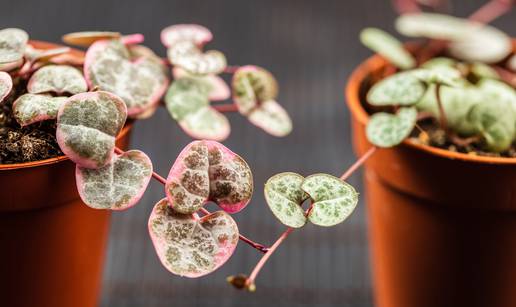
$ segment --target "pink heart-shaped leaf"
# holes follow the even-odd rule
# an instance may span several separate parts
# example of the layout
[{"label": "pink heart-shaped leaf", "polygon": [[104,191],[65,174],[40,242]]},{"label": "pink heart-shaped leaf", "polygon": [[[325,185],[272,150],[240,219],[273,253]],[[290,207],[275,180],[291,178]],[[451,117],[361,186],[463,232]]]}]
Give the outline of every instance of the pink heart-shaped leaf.
[{"label": "pink heart-shaped leaf", "polygon": [[161,41],[167,48],[180,41],[193,41],[196,45],[201,46],[213,39],[213,36],[210,30],[200,25],[192,24],[180,24],[176,25],[173,25],[166,28],[161,31]]},{"label": "pink heart-shaped leaf", "polygon": [[111,162],[102,168],[94,169],[83,168],[77,165],[76,170],[76,181],[79,194],[84,203],[90,207],[98,209],[124,210],[133,206],[139,201],[146,189],[152,175],[152,162],[146,154],[138,150],[131,150],[119,155],[114,155]]},{"label": "pink heart-shaped leaf", "polygon": [[74,162],[84,168],[99,168],[104,166],[111,161],[115,146],[115,139],[118,134],[124,125],[127,115],[127,110],[123,101],[117,96],[108,92],[99,91],[78,94],[70,97],[61,107],[58,113],[56,135],[57,141],[62,151]]},{"label": "pink heart-shaped leaf", "polygon": [[65,65],[47,65],[37,70],[31,77],[28,83],[27,88],[28,92],[32,94],[50,93],[55,93],[61,95],[66,93],[75,94],[86,92],[88,89],[85,79],[79,70],[71,66]]},{"label": "pink heart-shaped leaf", "polygon": [[11,74],[5,73],[7,72],[0,71],[0,103],[8,96],[12,89],[13,85],[12,79],[10,75]]},{"label": "pink heart-shaped leaf", "polygon": [[24,94],[14,101],[12,106],[13,114],[17,122],[22,126],[26,126],[33,123],[56,118],[61,105],[67,101],[68,97],[56,97],[40,94]]},{"label": "pink heart-shaped leaf", "polygon": [[214,212],[199,219],[196,215],[185,215],[175,212],[165,198],[155,205],[148,222],[150,236],[161,263],[173,274],[192,278],[201,277],[214,271],[224,264],[231,256],[236,248],[239,238],[239,233],[237,225],[230,215],[222,211]]},{"label": "pink heart-shaped leaf", "polygon": [[207,84],[209,88],[208,99],[211,101],[216,101],[225,100],[231,97],[231,93],[230,88],[222,78],[216,75],[212,74],[199,76],[197,75],[190,74],[183,69],[177,67],[173,67],[172,72],[175,79],[179,79],[184,77],[195,78]]},{"label": "pink heart-shaped leaf", "polygon": [[23,30],[15,28],[8,28],[0,30],[0,63],[5,64],[17,62],[23,58],[24,53],[29,37],[27,33]]},{"label": "pink heart-shaped leaf", "polygon": [[148,108],[154,105],[159,101],[166,90],[168,85],[168,78],[162,62],[156,60],[157,56],[142,56],[136,60],[132,58],[129,49],[119,40],[115,40],[105,41],[98,41],[91,45],[86,54],[84,68],[84,74],[90,87],[96,86],[100,89],[113,93],[121,97],[126,104],[128,109],[128,115],[132,117],[143,112]]},{"label": "pink heart-shaped leaf", "polygon": [[253,192],[253,182],[251,170],[245,161],[239,156],[220,143],[213,141],[202,140],[192,142],[183,149],[170,170],[165,188],[166,194],[175,211],[185,214],[190,214],[196,212],[208,201],[213,201],[225,211],[231,213],[240,212],[249,202]]}]

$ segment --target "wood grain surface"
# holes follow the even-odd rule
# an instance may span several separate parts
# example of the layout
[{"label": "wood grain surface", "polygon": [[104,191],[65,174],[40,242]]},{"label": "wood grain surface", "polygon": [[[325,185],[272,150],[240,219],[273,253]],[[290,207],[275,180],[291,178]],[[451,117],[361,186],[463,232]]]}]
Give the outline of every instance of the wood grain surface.
[{"label": "wood grain surface", "polygon": [[[148,0],[100,0],[78,1],[54,0],[37,1],[1,0],[0,27],[19,27],[28,31],[32,38],[57,42],[64,33],[83,30],[108,30],[146,34],[146,44],[163,56],[165,52],[159,41],[159,32],[165,26],[178,23],[197,23],[205,25],[213,31],[215,38],[207,47],[223,51],[232,65],[252,63],[266,67],[276,75],[281,88],[279,99],[294,119],[294,132],[287,137],[279,139],[267,135],[236,114],[229,115],[233,132],[225,144],[246,159],[254,171],[255,193],[251,204],[235,217],[242,233],[260,242],[271,244],[285,228],[274,218],[264,202],[263,184],[271,175],[284,171],[294,171],[304,175],[321,172],[339,175],[354,161],[350,138],[349,115],[344,103],[343,90],[348,76],[354,67],[371,53],[358,43],[358,31],[367,26],[381,27],[392,32],[395,15],[388,1],[370,0],[264,0],[260,1],[238,0],[219,1],[215,0],[154,1]],[[225,276],[237,273],[248,273],[261,256],[245,244],[240,244],[234,256],[218,271],[202,279],[185,279],[170,274],[160,264],[151,244],[147,230],[147,220],[152,206],[165,195],[162,186],[153,181],[138,206],[128,211],[113,214],[111,234],[106,260],[101,305],[107,307],[130,306],[240,306],[244,307],[259,306],[372,306],[372,287],[368,259],[366,223],[362,201],[354,214],[344,223],[334,228],[321,228],[310,225],[292,234],[264,269],[257,281],[257,293],[238,292],[225,283]],[[181,148],[191,141],[161,108],[152,119],[137,122],[131,147],[144,150],[151,157],[158,172],[165,176]],[[465,16],[484,1],[454,1],[457,15]],[[513,13],[495,22],[512,35],[516,35],[515,18]],[[348,181],[361,190],[360,172]]]}]

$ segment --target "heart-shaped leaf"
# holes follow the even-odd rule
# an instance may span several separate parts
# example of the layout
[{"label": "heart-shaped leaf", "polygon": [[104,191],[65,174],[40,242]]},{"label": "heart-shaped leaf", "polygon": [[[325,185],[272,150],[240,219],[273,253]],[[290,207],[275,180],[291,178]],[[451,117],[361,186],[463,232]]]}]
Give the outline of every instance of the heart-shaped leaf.
[{"label": "heart-shaped leaf", "polygon": [[419,66],[422,68],[431,69],[444,66],[447,67],[454,67],[458,64],[456,60],[450,58],[444,57],[436,57],[427,61],[421,65]]},{"label": "heart-shaped leaf", "polygon": [[392,105],[396,105],[409,106],[417,103],[423,96],[425,92],[426,86],[414,75],[412,71],[405,72],[402,72],[388,77],[375,84],[369,91],[367,95],[367,100],[370,104],[379,106]]},{"label": "heart-shaped leaf", "polygon": [[306,192],[314,202],[312,209],[308,214],[308,218],[313,224],[321,226],[333,226],[342,222],[353,212],[358,202],[358,194],[352,186],[336,177],[326,174],[316,174],[306,177],[301,186],[302,190]]},{"label": "heart-shaped leaf", "polygon": [[133,206],[139,201],[146,189],[152,175],[152,162],[146,154],[138,150],[131,150],[119,155],[114,155],[110,163],[103,167],[96,169],[83,168],[79,166],[76,167],[76,181],[79,194],[84,203],[90,207],[98,209],[124,210]]},{"label": "heart-shaped leaf", "polygon": [[501,31],[491,26],[469,20],[446,15],[431,13],[413,13],[400,16],[396,22],[396,27],[399,32],[408,36],[420,36],[451,41],[449,45],[449,49],[452,55],[458,58],[468,61],[478,61],[488,63],[494,63],[503,59],[512,52],[512,43],[510,37]]},{"label": "heart-shaped leaf", "polygon": [[87,47],[91,45],[95,42],[101,40],[107,40],[120,38],[121,36],[120,32],[98,31],[84,31],[82,32],[75,32],[66,34],[62,36],[62,41],[67,44],[79,46],[83,47]]},{"label": "heart-shaped leaf", "polygon": [[369,120],[366,130],[366,134],[369,141],[373,144],[379,147],[392,147],[399,144],[410,135],[415,125],[417,117],[417,112],[415,108],[401,108],[396,115],[381,112],[379,113],[375,113]]},{"label": "heart-shaped leaf", "polygon": [[470,73],[480,79],[484,78],[495,79],[500,79],[500,77],[498,73],[495,69],[490,66],[483,63],[477,62],[475,62],[471,64],[470,69]]},{"label": "heart-shaped leaf", "polygon": [[416,65],[416,61],[412,56],[395,37],[384,31],[376,28],[366,28],[360,32],[360,39],[363,44],[374,51],[378,53],[383,57],[396,66],[402,69],[411,69]]},{"label": "heart-shaped leaf", "polygon": [[266,201],[273,214],[285,225],[294,228],[300,228],[306,224],[306,220],[305,213],[301,205],[306,200],[307,196],[305,192],[300,188],[304,180],[304,176],[294,173],[287,172],[274,175],[265,184],[264,192]]},{"label": "heart-shaped leaf", "polygon": [[5,63],[0,63],[0,71],[7,72],[11,71],[17,68],[18,68],[24,64],[24,59],[22,58],[17,61]]},{"label": "heart-shaped leaf", "polygon": [[244,115],[248,115],[262,102],[276,99],[278,94],[278,85],[276,80],[272,74],[266,70],[260,67],[251,65],[247,65],[238,68],[235,72],[232,79],[233,99],[237,106],[240,113]]},{"label": "heart-shaped leaf", "polygon": [[202,82],[206,83],[208,88],[208,100],[213,101],[225,100],[231,97],[231,92],[228,86],[224,80],[220,77],[216,75],[212,74],[206,75],[197,75],[191,74],[180,68],[176,67],[172,69],[174,79],[189,78],[197,79]]},{"label": "heart-shaped leaf", "polygon": [[287,112],[282,108],[280,104],[273,100],[269,100],[263,102],[248,115],[249,121],[266,132],[274,136],[281,137],[288,135],[292,130],[292,122]]},{"label": "heart-shaped leaf", "polygon": [[440,66],[429,69],[422,68],[413,70],[409,72],[414,76],[420,80],[428,84],[438,84],[445,85],[453,87],[457,87],[463,84],[460,71],[452,67],[444,66]]},{"label": "heart-shaped leaf", "polygon": [[191,78],[182,78],[174,81],[171,85],[165,96],[165,102],[168,110],[171,115],[179,124],[184,131],[194,138],[201,139],[207,139],[221,141],[227,138],[230,132],[230,126],[229,122],[225,116],[211,107],[209,103],[208,97],[210,89],[209,85],[197,79]]},{"label": "heart-shaped leaf", "polygon": [[214,212],[199,219],[194,215],[184,215],[173,211],[174,204],[169,204],[167,199],[163,199],[155,205],[148,222],[150,236],[159,258],[167,270],[176,275],[194,278],[208,274],[214,271],[224,264],[232,255],[238,243],[239,233],[237,225],[230,215],[222,211]]},{"label": "heart-shaped leaf", "polygon": [[219,51],[214,50],[210,50],[203,53],[193,41],[180,41],[171,46],[168,50],[167,53],[168,58],[171,63],[191,73],[200,75],[211,74],[218,74],[224,71],[227,65],[227,62],[224,54]]},{"label": "heart-shaped leaf", "polygon": [[194,43],[198,46],[201,46],[213,39],[213,36],[210,30],[200,25],[192,24],[176,24],[178,25],[173,25],[166,28],[161,31],[161,41],[167,48],[173,45],[178,42],[183,41],[190,41]]},{"label": "heart-shaped leaf", "polygon": [[10,75],[11,74],[5,73],[7,72],[0,71],[0,103],[8,96],[12,89],[13,85],[12,79]]},{"label": "heart-shaped leaf", "polygon": [[115,146],[115,138],[121,130],[124,125],[127,115],[127,110],[123,101],[117,96],[108,92],[99,91],[78,94],[71,97],[62,105],[58,113],[56,135],[57,141],[62,151],[74,162],[82,167],[89,168],[99,168],[104,166],[111,161]]},{"label": "heart-shaped leaf", "polygon": [[6,29],[0,30],[0,63],[4,64],[9,63],[14,63],[22,60],[27,42],[28,42],[28,34],[24,31],[20,29],[12,28],[8,28]]},{"label": "heart-shaped leaf", "polygon": [[137,60],[133,60],[128,49],[123,43],[118,40],[104,41],[96,41],[87,51],[84,66],[84,72],[87,82],[91,87],[96,86],[100,89],[116,94],[126,103],[129,116],[134,116],[145,111],[149,107],[154,105],[160,100],[168,85],[168,80],[162,63],[157,61],[154,57],[149,57],[143,56]]},{"label": "heart-shaped leaf", "polygon": [[52,92],[61,95],[66,93],[75,94],[86,92],[88,89],[85,79],[78,69],[71,66],[63,65],[48,65],[39,69],[33,74],[28,83],[27,88],[28,92],[34,94],[38,94]]},{"label": "heart-shaped leaf", "polygon": [[13,114],[16,120],[21,126],[25,126],[37,122],[50,119],[55,119],[62,104],[64,104],[68,97],[53,97],[48,95],[36,94],[24,94],[15,101],[12,106]]},{"label": "heart-shaped leaf", "polygon": [[196,212],[208,201],[213,201],[225,211],[231,213],[239,212],[249,203],[253,190],[253,183],[251,170],[243,159],[221,144],[213,141],[194,141],[184,148],[173,165],[168,176],[165,189],[167,196],[175,211],[185,214],[190,214]]}]

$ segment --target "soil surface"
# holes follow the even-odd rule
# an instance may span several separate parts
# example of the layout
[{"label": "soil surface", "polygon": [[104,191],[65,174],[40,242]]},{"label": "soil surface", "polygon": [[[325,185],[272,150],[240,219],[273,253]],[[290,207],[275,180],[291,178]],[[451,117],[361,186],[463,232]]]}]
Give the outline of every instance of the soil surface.
[{"label": "soil surface", "polygon": [[12,80],[16,83],[10,95],[0,106],[0,164],[10,164],[37,161],[59,156],[63,155],[57,143],[55,136],[56,127],[55,120],[51,120],[33,124],[22,128],[13,117],[12,112],[12,104],[14,100],[26,92],[26,85],[24,81],[18,80]]}]

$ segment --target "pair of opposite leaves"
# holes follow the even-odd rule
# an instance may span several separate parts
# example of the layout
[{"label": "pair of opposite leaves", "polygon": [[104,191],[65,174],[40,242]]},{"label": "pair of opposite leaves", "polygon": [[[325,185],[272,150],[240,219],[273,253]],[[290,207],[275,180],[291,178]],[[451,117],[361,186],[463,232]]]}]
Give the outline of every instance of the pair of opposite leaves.
[{"label": "pair of opposite leaves", "polygon": [[[175,78],[165,97],[167,108],[172,116],[187,133],[195,138],[207,138],[220,141],[226,139],[230,132],[230,126],[226,117],[210,105],[210,100],[224,100],[229,98],[231,93],[225,82],[218,76],[227,66],[226,60],[223,54],[213,50],[202,52],[202,46],[214,37],[209,30],[201,26],[195,25],[174,25],[163,30],[161,34],[162,43],[168,48],[167,54],[170,62],[174,65],[173,74]],[[292,123],[286,111],[275,101],[278,90],[277,83],[272,74],[262,68],[254,66],[244,66],[238,68],[234,73],[232,82],[233,98],[239,112],[248,118],[250,122],[274,136],[286,136],[292,129]]]},{"label": "pair of opposite leaves", "polygon": [[[232,254],[238,241],[238,228],[235,222],[226,212],[234,213],[244,208],[250,200],[253,188],[251,171],[244,160],[219,143],[212,141],[194,141],[183,150],[172,167],[167,179],[166,190],[167,198],[157,203],[149,220],[149,231],[159,257],[167,269],[175,274],[192,277],[202,276],[214,270],[224,263]],[[142,151],[131,150],[119,155],[114,153],[116,136],[123,127],[127,114],[126,106],[120,98],[108,92],[99,91],[79,94],[71,97],[60,108],[57,118],[57,139],[61,148],[70,159],[76,163],[76,179],[79,193],[84,202],[93,208],[102,209],[123,210],[135,205],[143,194],[152,175],[152,162]],[[225,211],[219,211],[200,218],[195,214],[208,200],[218,204]]]}]

